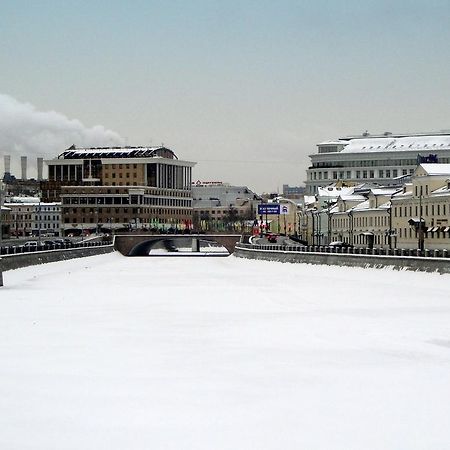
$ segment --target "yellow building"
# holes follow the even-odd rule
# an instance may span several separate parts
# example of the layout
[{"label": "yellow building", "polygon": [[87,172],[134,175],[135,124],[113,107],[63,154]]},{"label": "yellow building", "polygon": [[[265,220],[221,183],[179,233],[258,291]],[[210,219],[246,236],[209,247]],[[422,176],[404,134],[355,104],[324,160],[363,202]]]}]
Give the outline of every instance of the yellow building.
[{"label": "yellow building", "polygon": [[411,183],[405,186],[404,190],[393,198],[392,211],[393,227],[397,234],[397,244],[399,248],[450,249],[450,164],[422,164],[415,170]]}]

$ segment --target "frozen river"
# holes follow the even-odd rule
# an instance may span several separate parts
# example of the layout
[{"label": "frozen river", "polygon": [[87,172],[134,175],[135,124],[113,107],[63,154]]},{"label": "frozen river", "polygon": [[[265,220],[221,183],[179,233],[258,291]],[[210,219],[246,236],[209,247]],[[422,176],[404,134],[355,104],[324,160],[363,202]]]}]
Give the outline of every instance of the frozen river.
[{"label": "frozen river", "polygon": [[450,449],[450,276],[446,275],[286,264],[225,258],[127,258],[113,254],[5,272],[5,287],[0,289],[0,448],[5,450],[44,449],[106,449],[285,450]]}]

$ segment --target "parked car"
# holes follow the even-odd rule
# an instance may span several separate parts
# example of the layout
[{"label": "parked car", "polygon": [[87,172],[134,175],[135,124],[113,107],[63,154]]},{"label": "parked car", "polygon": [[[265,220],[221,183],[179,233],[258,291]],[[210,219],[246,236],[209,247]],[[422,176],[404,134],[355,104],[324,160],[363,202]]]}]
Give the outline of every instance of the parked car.
[{"label": "parked car", "polygon": [[38,242],[36,241],[28,241],[24,243],[22,247],[24,251],[34,251],[38,249]]},{"label": "parked car", "polygon": [[338,248],[348,248],[353,247],[352,245],[346,242],[340,241],[334,241],[327,244],[331,247]]},{"label": "parked car", "polygon": [[22,246],[32,248],[37,248],[38,244],[38,242],[36,241],[28,241]]},{"label": "parked car", "polygon": [[267,240],[271,243],[276,243],[277,241],[278,236],[275,234],[271,233],[267,235]]}]

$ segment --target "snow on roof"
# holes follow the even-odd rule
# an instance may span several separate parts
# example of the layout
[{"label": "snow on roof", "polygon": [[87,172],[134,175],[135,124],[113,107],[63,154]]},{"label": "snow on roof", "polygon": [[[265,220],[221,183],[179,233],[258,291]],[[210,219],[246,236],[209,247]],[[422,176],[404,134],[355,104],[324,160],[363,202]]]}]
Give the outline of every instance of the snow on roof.
[{"label": "snow on roof", "polygon": [[347,143],[342,141],[336,140],[338,141],[328,141],[322,142],[318,144],[319,146],[334,145],[344,145]]},{"label": "snow on roof", "polygon": [[450,164],[428,163],[424,163],[420,165],[425,171],[426,171],[428,175],[448,175],[450,178]]},{"label": "snow on roof", "polygon": [[448,195],[450,194],[450,190],[447,185],[437,189],[433,191],[432,192],[433,195]]},{"label": "snow on roof", "polygon": [[381,188],[375,188],[371,189],[371,191],[373,194],[374,195],[391,195],[396,193],[400,190],[399,189],[398,187],[383,187]]},{"label": "snow on roof", "polygon": [[365,201],[366,199],[366,197],[362,195],[355,194],[351,194],[349,195],[340,195],[340,198],[344,201]]},{"label": "snow on roof", "polygon": [[356,211],[357,210],[362,210],[369,209],[369,200],[365,200],[352,208],[351,209]]},{"label": "snow on roof", "polygon": [[172,155],[176,160],[177,158],[173,151],[162,146],[152,147],[143,146],[137,147],[105,147],[77,148],[73,146],[62,152],[58,157],[58,159],[98,158],[134,158],[151,157],[153,158],[162,157],[160,153]]},{"label": "snow on roof", "polygon": [[[432,153],[439,150],[450,149],[450,135],[425,135],[421,136],[417,136],[395,137],[391,136],[381,137],[372,137],[353,139],[349,140],[345,146],[341,153],[363,153],[378,152],[401,151],[412,151]],[[344,141],[340,143],[346,144]]]},{"label": "snow on roof", "polygon": [[14,196],[16,197],[11,197],[7,203],[12,203],[31,204],[36,204],[40,202],[40,200],[38,197],[22,196]]},{"label": "snow on roof", "polygon": [[0,208],[0,210],[5,211],[10,211],[11,209],[2,205]]},{"label": "snow on roof", "polygon": [[316,198],[315,196],[311,196],[305,195],[304,197],[304,201],[305,205],[307,205],[312,204],[316,202]]},{"label": "snow on roof", "polygon": [[318,196],[321,197],[334,197],[336,198],[343,195],[350,195],[354,192],[354,187],[337,187],[334,185],[328,185],[330,186],[322,187],[318,187]]},{"label": "snow on roof", "polygon": [[378,209],[390,209],[391,205],[391,201],[388,201],[378,206]]}]

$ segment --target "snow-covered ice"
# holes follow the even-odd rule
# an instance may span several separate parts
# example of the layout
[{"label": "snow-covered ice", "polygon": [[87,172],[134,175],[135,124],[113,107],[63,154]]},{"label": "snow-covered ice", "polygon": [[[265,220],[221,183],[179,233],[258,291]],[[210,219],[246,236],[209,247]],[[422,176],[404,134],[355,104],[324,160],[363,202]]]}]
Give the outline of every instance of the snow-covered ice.
[{"label": "snow-covered ice", "polygon": [[315,266],[223,258],[128,258],[113,254],[21,269],[4,273],[5,287],[0,288],[0,448],[5,450],[96,449],[209,449],[309,449],[366,449],[450,449],[450,276],[385,270]]}]

